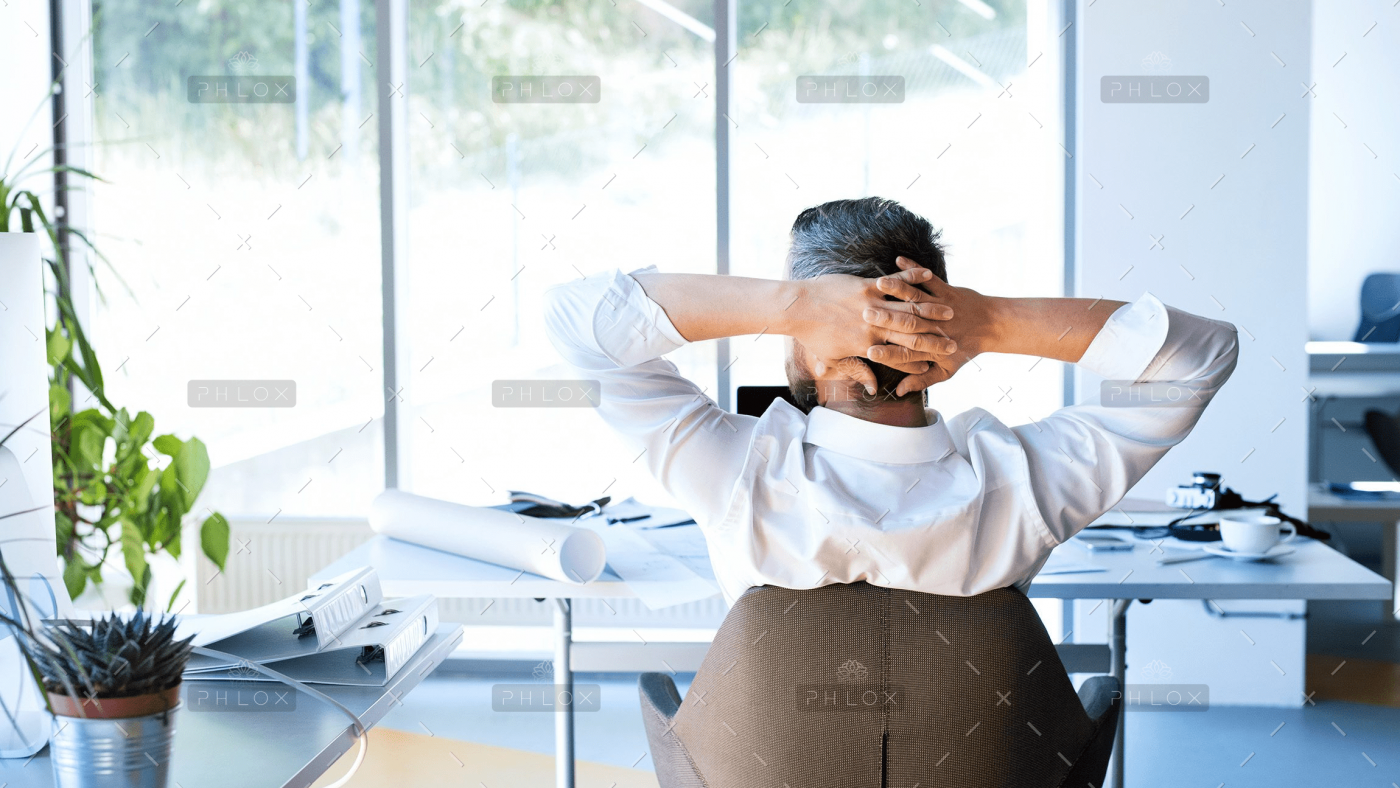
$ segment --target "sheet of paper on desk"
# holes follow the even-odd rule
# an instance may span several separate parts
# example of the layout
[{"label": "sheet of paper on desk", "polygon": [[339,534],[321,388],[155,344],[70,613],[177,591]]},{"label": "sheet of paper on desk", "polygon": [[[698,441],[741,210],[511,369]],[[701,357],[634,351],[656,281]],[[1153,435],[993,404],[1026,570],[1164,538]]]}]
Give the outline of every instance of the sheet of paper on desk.
[{"label": "sheet of paper on desk", "polygon": [[1038,574],[1043,575],[1086,573],[1107,571],[1106,567],[1099,566],[1089,562],[1075,559],[1053,552]]},{"label": "sheet of paper on desk", "polygon": [[625,524],[608,525],[602,517],[580,519],[576,525],[591,529],[600,535],[606,547],[608,565],[627,585],[630,590],[650,609],[658,609],[711,597],[719,593],[718,587],[712,582],[700,576],[675,557],[659,550],[645,538]]}]

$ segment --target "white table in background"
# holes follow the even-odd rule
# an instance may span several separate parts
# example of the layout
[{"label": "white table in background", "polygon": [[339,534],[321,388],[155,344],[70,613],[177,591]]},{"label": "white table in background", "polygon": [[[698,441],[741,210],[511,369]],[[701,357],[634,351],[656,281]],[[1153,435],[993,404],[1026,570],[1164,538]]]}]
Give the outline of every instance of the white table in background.
[{"label": "white table in background", "polygon": [[[1132,552],[1091,554],[1074,544],[1058,547],[1075,563],[1095,564],[1107,571],[1037,576],[1027,595],[1042,598],[1115,600],[1112,608],[1113,636],[1108,646],[1080,645],[1060,649],[1071,672],[1110,672],[1123,684],[1126,675],[1126,612],[1133,599],[1259,599],[1391,599],[1391,582],[1326,546],[1309,539],[1297,539],[1294,553],[1268,563],[1242,563],[1216,558],[1158,567],[1152,541],[1139,540]],[[312,580],[332,577],[359,566],[374,566],[388,597],[428,593],[447,598],[546,598],[555,601],[555,682],[571,692],[571,600],[582,598],[622,598],[634,596],[618,576],[607,570],[598,580],[582,586],[569,584],[378,536],[317,573]],[[570,711],[556,714],[556,772],[558,788],[574,788],[573,721]],[[1122,788],[1124,714],[1120,716],[1109,785]],[[645,532],[660,548],[694,534],[694,525]],[[703,558],[688,555],[682,561],[703,576],[714,577]]]},{"label": "white table in background", "polygon": [[[1400,563],[1397,559],[1397,547],[1400,543],[1400,499],[1371,499],[1339,496],[1331,492],[1325,483],[1310,484],[1308,502],[1308,521],[1313,522],[1379,522],[1381,527],[1382,547],[1382,574],[1394,584],[1400,567]],[[1391,616],[1400,616],[1400,601],[1393,597],[1389,600]]]}]

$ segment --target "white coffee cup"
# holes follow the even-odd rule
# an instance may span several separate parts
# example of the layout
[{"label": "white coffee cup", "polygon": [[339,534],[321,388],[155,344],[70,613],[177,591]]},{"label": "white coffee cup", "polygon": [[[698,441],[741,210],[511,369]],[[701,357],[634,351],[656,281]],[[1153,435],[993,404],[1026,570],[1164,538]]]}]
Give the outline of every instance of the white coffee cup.
[{"label": "white coffee cup", "polygon": [[[1237,513],[1222,515],[1219,525],[1221,536],[1225,547],[1234,552],[1250,554],[1262,554],[1279,544],[1292,540],[1296,535],[1296,528],[1290,523],[1286,523],[1277,517],[1256,513]],[[1286,536],[1281,536],[1280,530],[1287,530]]]}]

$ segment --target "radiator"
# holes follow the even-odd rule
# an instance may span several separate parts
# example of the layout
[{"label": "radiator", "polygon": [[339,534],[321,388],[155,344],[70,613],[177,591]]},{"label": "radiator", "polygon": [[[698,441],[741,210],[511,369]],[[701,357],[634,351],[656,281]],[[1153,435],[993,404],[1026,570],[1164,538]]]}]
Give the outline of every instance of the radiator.
[{"label": "radiator", "polygon": [[[198,554],[194,593],[194,608],[200,613],[213,614],[239,611],[274,602],[306,588],[310,576],[374,536],[366,520],[351,518],[306,518],[278,517],[271,522],[249,518],[230,518],[231,542],[225,569],[222,573],[202,554]],[[578,599],[574,605],[574,626],[636,627],[717,628],[727,612],[720,597],[650,611],[637,599]],[[550,605],[530,599],[440,599],[439,608],[441,621],[483,625],[549,625],[553,619]],[[185,544],[197,544],[197,536]]]}]

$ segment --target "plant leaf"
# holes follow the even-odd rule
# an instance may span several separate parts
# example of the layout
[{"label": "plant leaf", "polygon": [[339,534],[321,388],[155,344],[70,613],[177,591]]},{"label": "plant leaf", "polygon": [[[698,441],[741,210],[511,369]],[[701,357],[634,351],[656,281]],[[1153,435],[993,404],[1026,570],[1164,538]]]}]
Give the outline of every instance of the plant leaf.
[{"label": "plant leaf", "polygon": [[166,612],[170,612],[173,608],[174,603],[185,586],[187,579],[182,579],[171,594],[166,608]]},{"label": "plant leaf", "polygon": [[71,519],[61,511],[55,511],[55,518],[56,539],[58,551],[61,555],[66,545],[73,536],[74,530],[74,525]]},{"label": "plant leaf", "polygon": [[174,435],[168,434],[155,438],[152,444],[157,451],[172,457],[177,457],[184,443]]},{"label": "plant leaf", "polygon": [[228,522],[222,514],[216,512],[210,515],[201,525],[201,547],[205,555],[223,572],[229,550],[230,536],[230,528]]},{"label": "plant leaf", "polygon": [[[138,586],[147,575],[148,567],[145,555],[145,545],[143,536],[134,521],[124,519],[121,524],[121,543],[124,562],[128,571]],[[133,593],[137,590],[133,586]]]},{"label": "plant leaf", "polygon": [[186,441],[176,456],[173,464],[184,497],[185,511],[191,510],[208,477],[210,464],[206,448],[202,442],[195,437]]},{"label": "plant leaf", "polygon": [[151,494],[160,476],[159,472],[152,470],[146,465],[138,464],[136,472],[135,488],[128,493],[128,499],[132,501],[134,513],[144,513],[149,509]]},{"label": "plant leaf", "polygon": [[47,331],[46,348],[49,366],[58,366],[67,358],[73,343],[60,330]]},{"label": "plant leaf", "polygon": [[177,520],[183,517],[187,510],[184,496],[181,492],[176,472],[175,464],[171,462],[160,474],[160,488],[157,502],[161,516],[172,517]]},{"label": "plant leaf", "polygon": [[54,382],[50,387],[49,394],[49,404],[52,421],[60,420],[69,413],[71,405],[71,395],[67,388]]},{"label": "plant leaf", "polygon": [[82,463],[89,472],[99,469],[101,464],[105,441],[105,434],[97,425],[85,424],[77,432],[73,447],[73,459],[77,462]]},{"label": "plant leaf", "polygon": [[87,581],[87,574],[84,561],[80,555],[74,554],[72,558],[66,560],[63,576],[64,583],[71,599],[75,599],[84,591]]},{"label": "plant leaf", "polygon": [[154,429],[154,420],[151,414],[145,411],[140,411],[128,427],[128,440],[131,447],[139,450],[149,439]]}]

